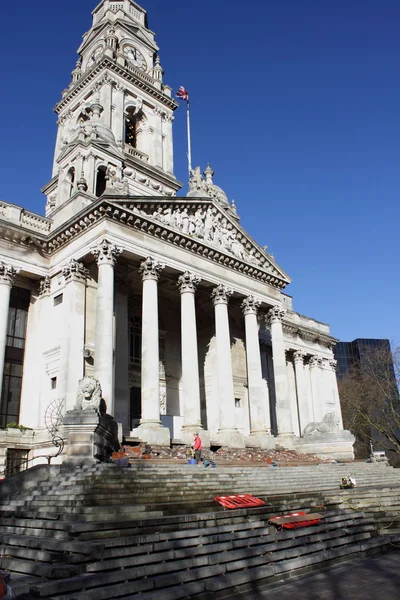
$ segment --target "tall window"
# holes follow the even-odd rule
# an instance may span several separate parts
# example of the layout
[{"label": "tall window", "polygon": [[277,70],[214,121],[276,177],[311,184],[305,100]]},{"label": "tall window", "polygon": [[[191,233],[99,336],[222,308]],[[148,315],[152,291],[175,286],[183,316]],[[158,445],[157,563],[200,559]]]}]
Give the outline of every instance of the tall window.
[{"label": "tall window", "polygon": [[20,400],[22,383],[23,365],[25,343],[27,318],[30,301],[30,291],[22,288],[13,287],[11,291],[9,310],[5,355],[5,359],[0,410],[0,427],[3,428],[9,423],[14,422],[18,422],[19,418]]},{"label": "tall window", "polygon": [[136,131],[137,127],[137,119],[135,115],[128,111],[128,115],[125,121],[125,143],[135,148],[136,148],[137,144],[137,135]]},{"label": "tall window", "polygon": [[100,197],[104,192],[106,188],[106,167],[102,166],[100,166],[97,171],[96,180],[96,197]]},{"label": "tall window", "polygon": [[69,191],[68,196],[71,197],[73,193],[74,189],[75,179],[75,168],[73,167],[71,167],[68,172],[67,175],[67,180],[69,187]]},{"label": "tall window", "polygon": [[129,331],[129,339],[130,361],[131,364],[140,366],[141,362],[141,355],[142,333],[142,322],[141,318],[136,316],[132,316],[130,320]]}]

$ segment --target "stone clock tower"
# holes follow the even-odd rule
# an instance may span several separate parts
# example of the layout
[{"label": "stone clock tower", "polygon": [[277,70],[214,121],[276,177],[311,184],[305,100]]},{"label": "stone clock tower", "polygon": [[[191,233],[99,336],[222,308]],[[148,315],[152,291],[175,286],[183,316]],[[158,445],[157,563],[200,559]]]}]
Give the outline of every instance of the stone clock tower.
[{"label": "stone clock tower", "polygon": [[52,178],[43,190],[47,197],[46,216],[51,218],[55,227],[67,221],[105,192],[135,196],[155,196],[174,197],[181,186],[173,174],[173,148],[172,131],[173,113],[177,105],[171,94],[171,88],[163,83],[163,73],[153,32],[148,29],[146,11],[132,0],[104,0],[93,10],[93,26],[83,37],[83,42],[78,50],[79,58],[72,74],[72,80],[55,109],[59,117]]}]

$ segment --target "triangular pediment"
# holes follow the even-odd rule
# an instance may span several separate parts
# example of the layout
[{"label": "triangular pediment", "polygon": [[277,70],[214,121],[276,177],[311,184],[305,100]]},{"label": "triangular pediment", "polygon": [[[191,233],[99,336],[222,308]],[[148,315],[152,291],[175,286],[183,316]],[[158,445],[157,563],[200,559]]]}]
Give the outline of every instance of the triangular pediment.
[{"label": "triangular pediment", "polygon": [[234,266],[236,271],[239,263],[243,263],[244,268],[240,270],[259,279],[259,271],[269,275],[264,279],[281,289],[291,282],[288,275],[277,265],[272,257],[260,246],[252,238],[218,203],[215,199],[207,198],[141,198],[120,198],[109,199],[118,210],[118,215],[121,221],[131,225],[135,223],[137,227],[149,233],[155,233],[167,241],[187,248],[219,262],[228,267]]}]

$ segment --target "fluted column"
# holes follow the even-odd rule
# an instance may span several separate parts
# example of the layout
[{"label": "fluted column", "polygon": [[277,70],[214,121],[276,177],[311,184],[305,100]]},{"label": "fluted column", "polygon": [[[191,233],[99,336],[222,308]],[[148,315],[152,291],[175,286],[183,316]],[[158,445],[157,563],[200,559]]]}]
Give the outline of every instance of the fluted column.
[{"label": "fluted column", "polygon": [[329,362],[329,366],[330,368],[328,372],[330,375],[331,389],[335,404],[335,411],[340,421],[339,427],[341,431],[343,428],[343,422],[341,408],[340,399],[338,389],[338,385],[336,373],[337,365],[337,361],[332,358]]},{"label": "fluted column", "polygon": [[261,302],[253,296],[249,296],[242,302],[241,306],[245,322],[246,352],[248,387],[250,418],[250,437],[246,444],[268,448],[274,447],[274,439],[270,434],[270,417],[268,391],[268,387],[262,376],[261,356],[259,338],[259,329],[257,319],[257,315]]},{"label": "fluted column", "polygon": [[96,319],[94,375],[100,382],[107,407],[107,414],[114,415],[114,269],[116,262],[123,250],[105,239],[96,248],[92,249],[92,253],[95,257],[98,267],[98,280],[96,310]]},{"label": "fluted column", "polygon": [[300,435],[302,435],[305,427],[310,423],[311,419],[309,413],[304,367],[304,362],[305,354],[302,350],[298,350],[293,353],[295,371],[297,398],[300,426]]},{"label": "fluted column", "polygon": [[82,263],[73,259],[63,267],[62,273],[65,283],[63,306],[63,336],[61,342],[59,371],[57,379],[57,391],[60,398],[64,398],[65,410],[72,410],[76,402],[76,392],[79,380],[84,376],[84,360],[83,356],[85,325],[85,289],[88,272]]},{"label": "fluted column", "polygon": [[158,305],[158,279],[165,265],[150,257],[140,264],[139,272],[142,276],[143,284],[142,307],[142,343],[141,366],[141,394],[142,416],[139,427],[133,430],[133,434],[150,444],[159,445],[170,445],[170,431],[161,425],[160,414],[159,330]]},{"label": "fluted column", "polygon": [[314,412],[314,418],[316,422],[322,421],[324,414],[323,397],[322,399],[320,391],[321,385],[321,378],[322,358],[317,355],[315,355],[310,358],[309,363],[310,371],[311,387],[313,408]]},{"label": "fluted column", "polygon": [[293,435],[293,429],[287,373],[284,342],[283,334],[282,321],[286,311],[282,309],[278,304],[268,311],[268,318],[270,325],[272,344],[273,362],[275,386],[277,424],[278,428],[278,438],[288,438],[284,441],[285,446],[291,446],[290,439]]},{"label": "fluted column", "polygon": [[7,334],[9,309],[10,297],[11,289],[14,283],[15,278],[19,271],[11,265],[3,263],[0,263],[0,397],[1,399],[2,386],[4,370],[5,354]]},{"label": "fluted column", "polygon": [[181,297],[181,344],[183,411],[183,419],[184,419],[181,437],[185,442],[192,442],[194,433],[199,432],[204,443],[203,428],[201,422],[200,391],[198,356],[197,332],[195,302],[195,293],[197,286],[201,281],[199,277],[187,271],[177,279]]},{"label": "fluted column", "polygon": [[221,284],[214,288],[211,297],[213,301],[215,312],[216,348],[219,409],[220,425],[217,437],[222,445],[226,445],[232,447],[244,447],[244,442],[243,438],[236,428],[235,415],[235,407],[233,377],[231,355],[231,346],[228,311],[228,303],[233,291],[225,286]]}]

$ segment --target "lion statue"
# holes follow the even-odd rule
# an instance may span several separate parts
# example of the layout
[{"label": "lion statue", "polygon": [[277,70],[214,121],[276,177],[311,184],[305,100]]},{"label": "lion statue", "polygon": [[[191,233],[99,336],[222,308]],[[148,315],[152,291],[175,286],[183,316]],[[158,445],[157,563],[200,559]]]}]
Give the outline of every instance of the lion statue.
[{"label": "lion statue", "polygon": [[75,409],[82,410],[93,409],[100,413],[102,398],[102,389],[99,381],[93,377],[85,377],[80,380],[78,384],[77,399]]},{"label": "lion statue", "polygon": [[334,433],[338,431],[340,422],[338,417],[335,412],[330,412],[326,414],[321,422],[311,422],[305,427],[303,432],[303,436],[306,436],[319,433]]}]

